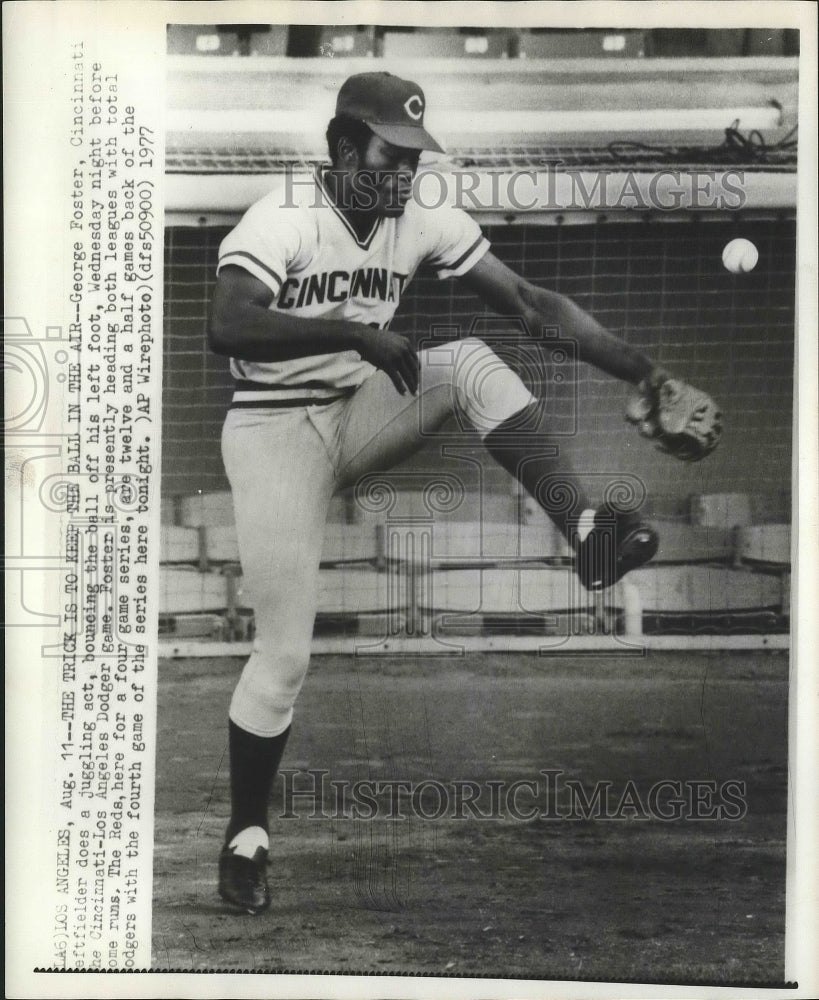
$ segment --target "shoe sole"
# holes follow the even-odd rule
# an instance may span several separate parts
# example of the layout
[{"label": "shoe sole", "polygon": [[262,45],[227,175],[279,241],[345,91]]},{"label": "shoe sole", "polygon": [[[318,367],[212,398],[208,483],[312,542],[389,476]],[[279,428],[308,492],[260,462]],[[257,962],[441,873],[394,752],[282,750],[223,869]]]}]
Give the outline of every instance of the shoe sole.
[{"label": "shoe sole", "polygon": [[259,907],[252,907],[245,903],[232,898],[220,888],[219,895],[222,900],[229,905],[247,914],[255,916],[264,913],[270,908],[271,900],[269,899]]},{"label": "shoe sole", "polygon": [[622,578],[625,574],[647,563],[655,556],[659,546],[659,537],[653,529],[642,525],[626,536],[618,550],[618,555],[615,582]]},{"label": "shoe sole", "polygon": [[613,578],[609,581],[596,581],[585,586],[590,592],[598,592],[608,589],[614,585],[628,573],[648,563],[656,554],[659,547],[659,536],[653,529],[642,524],[628,533],[618,546]]}]

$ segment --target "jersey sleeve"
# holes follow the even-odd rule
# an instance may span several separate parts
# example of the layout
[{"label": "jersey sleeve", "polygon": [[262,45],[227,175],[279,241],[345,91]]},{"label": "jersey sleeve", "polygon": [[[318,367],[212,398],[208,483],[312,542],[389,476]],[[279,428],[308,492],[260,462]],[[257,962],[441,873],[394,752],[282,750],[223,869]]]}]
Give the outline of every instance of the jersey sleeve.
[{"label": "jersey sleeve", "polygon": [[288,271],[300,253],[306,237],[301,210],[295,207],[282,207],[265,198],[248,209],[238,224],[224,239],[219,248],[217,274],[225,265],[238,265],[259,279],[277,295],[286,278]]},{"label": "jersey sleeve", "polygon": [[488,251],[490,244],[475,221],[462,209],[446,206],[424,214],[434,219],[434,230],[431,234],[430,244],[425,260],[435,271],[439,279],[461,276],[469,271]]}]

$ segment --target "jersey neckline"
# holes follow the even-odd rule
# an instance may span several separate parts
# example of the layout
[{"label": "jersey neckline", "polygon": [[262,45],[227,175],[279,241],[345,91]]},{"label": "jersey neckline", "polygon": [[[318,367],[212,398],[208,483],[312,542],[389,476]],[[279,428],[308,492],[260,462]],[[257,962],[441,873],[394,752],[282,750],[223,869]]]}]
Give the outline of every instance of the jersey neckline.
[{"label": "jersey neckline", "polygon": [[318,165],[315,169],[315,180],[334,212],[358,246],[362,249],[369,249],[383,219],[379,216],[375,220],[371,229],[363,238],[359,238],[354,228],[346,217],[341,209],[334,201],[332,195],[325,182],[324,175],[329,168],[325,165]]}]

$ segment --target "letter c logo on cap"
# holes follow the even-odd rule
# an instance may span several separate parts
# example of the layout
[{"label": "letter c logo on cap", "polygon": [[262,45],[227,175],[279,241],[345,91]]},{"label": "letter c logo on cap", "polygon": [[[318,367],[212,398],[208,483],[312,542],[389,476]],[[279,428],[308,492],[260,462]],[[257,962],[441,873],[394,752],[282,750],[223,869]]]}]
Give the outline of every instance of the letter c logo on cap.
[{"label": "letter c logo on cap", "polygon": [[[410,117],[417,121],[420,120],[423,114],[423,103],[421,97],[418,95],[413,95],[405,102],[404,107]],[[418,109],[416,110],[413,109],[413,104]]]}]

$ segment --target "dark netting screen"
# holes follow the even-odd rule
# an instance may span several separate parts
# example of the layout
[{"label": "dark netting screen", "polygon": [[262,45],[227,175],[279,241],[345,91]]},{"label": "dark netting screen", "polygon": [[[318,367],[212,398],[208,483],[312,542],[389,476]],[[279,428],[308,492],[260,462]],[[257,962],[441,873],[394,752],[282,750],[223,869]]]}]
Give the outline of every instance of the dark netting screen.
[{"label": "dark netting screen", "polygon": [[[493,225],[485,228],[497,255],[528,279],[567,294],[630,343],[645,349],[654,359],[715,395],[727,414],[723,446],[709,461],[688,467],[660,455],[625,425],[622,416],[626,392],[624,386],[581,363],[571,390],[577,402],[578,428],[571,447],[578,469],[633,472],[645,480],[657,515],[682,514],[689,493],[740,492],[752,494],[756,519],[789,519],[790,505],[796,226],[793,217],[754,219],[737,214],[712,221],[705,219],[599,222],[577,225]],[[227,488],[219,451],[220,428],[231,390],[226,360],[208,352],[205,334],[206,308],[213,286],[217,248],[226,228],[167,227],[166,232],[163,463],[163,497]],[[392,328],[423,339],[444,325],[467,333],[475,325],[488,340],[497,334],[498,324],[486,324],[481,303],[458,288],[458,283],[420,274],[407,290]],[[759,264],[750,275],[733,276],[720,264],[723,245],[736,235],[751,239],[759,249]],[[555,427],[561,426],[560,393],[555,394]],[[426,450],[425,467],[436,458]]]}]

